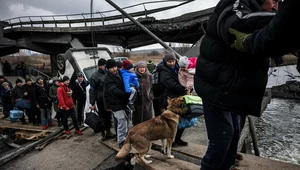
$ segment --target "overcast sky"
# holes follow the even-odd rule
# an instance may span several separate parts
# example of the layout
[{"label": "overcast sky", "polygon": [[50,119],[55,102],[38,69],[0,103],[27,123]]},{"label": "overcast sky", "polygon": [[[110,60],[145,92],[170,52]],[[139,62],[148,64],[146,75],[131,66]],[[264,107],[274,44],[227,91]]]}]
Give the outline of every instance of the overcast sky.
[{"label": "overcast sky", "polygon": [[[0,20],[10,19],[11,18],[25,16],[58,15],[76,14],[85,13],[90,13],[90,0],[0,0]],[[201,10],[209,8],[215,6],[219,0],[196,0],[194,1],[179,7],[156,14],[152,14],[156,19],[169,18],[181,15],[187,13]],[[115,9],[104,0],[93,0],[93,12],[101,12]],[[111,0],[117,5],[122,8],[133,5],[138,4],[145,2],[151,2],[159,0]],[[156,3],[146,4],[145,8],[149,10],[150,9],[177,4],[179,2],[169,1],[171,2],[159,3],[161,4]],[[143,6],[141,4],[140,6],[126,10],[126,12],[134,12],[134,10],[139,11],[143,10]],[[117,10],[116,14],[120,14]]]},{"label": "overcast sky", "polygon": [[[86,13],[90,12],[90,0],[0,0],[0,19],[3,20],[15,17],[26,16],[54,15],[57,14],[67,14]],[[178,8],[164,12],[164,17],[179,15],[186,13],[203,9],[215,6],[218,0],[195,0],[195,1]],[[93,0],[94,4],[94,11],[105,11],[110,10],[114,8],[104,0]],[[145,2],[151,2],[156,0],[111,0],[120,7],[124,7]],[[147,9],[153,8],[153,6],[159,7],[168,5],[173,3],[165,3],[157,4],[147,5],[146,6]],[[139,9],[143,9],[143,6],[140,6]]]}]

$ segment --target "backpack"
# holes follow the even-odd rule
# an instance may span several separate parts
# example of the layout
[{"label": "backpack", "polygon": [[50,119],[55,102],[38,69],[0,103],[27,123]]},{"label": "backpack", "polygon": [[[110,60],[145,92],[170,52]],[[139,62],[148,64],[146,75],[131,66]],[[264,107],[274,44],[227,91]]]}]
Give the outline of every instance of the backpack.
[{"label": "backpack", "polygon": [[184,102],[182,110],[183,110],[184,114],[181,116],[188,119],[193,118],[195,118],[203,115],[204,114],[202,100],[199,96],[185,95],[183,96]]}]

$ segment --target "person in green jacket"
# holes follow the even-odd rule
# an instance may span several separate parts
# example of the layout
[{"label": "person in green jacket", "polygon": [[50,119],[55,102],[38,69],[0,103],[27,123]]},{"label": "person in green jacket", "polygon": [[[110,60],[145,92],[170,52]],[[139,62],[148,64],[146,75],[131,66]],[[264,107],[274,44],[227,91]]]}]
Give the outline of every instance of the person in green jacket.
[{"label": "person in green jacket", "polygon": [[57,90],[59,86],[59,85],[61,82],[59,78],[54,78],[53,81],[53,85],[50,87],[49,92],[49,96],[51,99],[52,100],[54,109],[56,113],[56,114],[55,118],[56,117],[58,122],[58,126],[61,126],[61,120],[60,109],[58,109],[58,105]]}]

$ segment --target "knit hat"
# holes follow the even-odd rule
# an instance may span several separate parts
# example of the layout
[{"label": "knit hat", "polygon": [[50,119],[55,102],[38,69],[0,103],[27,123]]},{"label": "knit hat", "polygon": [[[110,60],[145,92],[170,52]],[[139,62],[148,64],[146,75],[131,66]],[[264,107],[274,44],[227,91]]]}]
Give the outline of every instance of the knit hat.
[{"label": "knit hat", "polygon": [[265,0],[257,0],[257,2],[260,6],[261,5],[263,4]]},{"label": "knit hat", "polygon": [[186,67],[184,68],[188,67],[189,63],[189,61],[187,57],[186,56],[182,56],[182,58],[181,56],[178,63],[179,67]]},{"label": "knit hat", "polygon": [[61,80],[57,77],[55,77],[52,79],[53,81],[54,84],[57,80],[58,81],[60,82]]},{"label": "knit hat", "polygon": [[62,80],[62,82],[64,82],[70,79],[69,78],[68,76],[64,76]]},{"label": "knit hat", "polygon": [[25,82],[32,81],[30,78],[25,78]]},{"label": "knit hat", "polygon": [[16,79],[16,85],[18,83],[22,83],[22,80],[20,79]]},{"label": "knit hat", "polygon": [[2,75],[0,75],[0,79],[4,79],[6,78]]},{"label": "knit hat", "polygon": [[148,60],[147,63],[148,64],[153,64],[153,61],[152,60]]},{"label": "knit hat", "polygon": [[133,68],[133,64],[128,60],[124,60],[122,64],[124,69],[127,70],[131,70],[129,69]]},{"label": "knit hat", "polygon": [[98,61],[98,66],[102,66],[106,64],[106,60],[102,58],[101,57]]},{"label": "knit hat", "polygon": [[43,80],[43,77],[41,76],[37,76],[36,79],[36,81]]},{"label": "knit hat", "polygon": [[77,75],[77,77],[83,77],[83,73],[82,72],[78,72]]},{"label": "knit hat", "polygon": [[147,65],[145,61],[140,61],[136,63],[136,67],[139,68],[140,66],[147,67]]},{"label": "knit hat", "polygon": [[106,61],[106,68],[109,69],[113,67],[116,67],[117,66],[115,60],[114,59],[110,59]]},{"label": "knit hat", "polygon": [[172,52],[168,52],[166,53],[165,54],[163,60],[166,62],[170,60],[176,60],[176,57],[174,53]]}]

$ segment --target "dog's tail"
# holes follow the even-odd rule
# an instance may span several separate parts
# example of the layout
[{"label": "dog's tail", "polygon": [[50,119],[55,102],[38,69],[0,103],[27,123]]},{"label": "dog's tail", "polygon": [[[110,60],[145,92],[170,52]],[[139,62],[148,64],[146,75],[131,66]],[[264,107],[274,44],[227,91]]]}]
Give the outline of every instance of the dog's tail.
[{"label": "dog's tail", "polygon": [[131,145],[129,137],[127,137],[125,141],[123,146],[116,156],[115,159],[116,160],[122,159],[123,158],[129,154],[131,150]]}]

